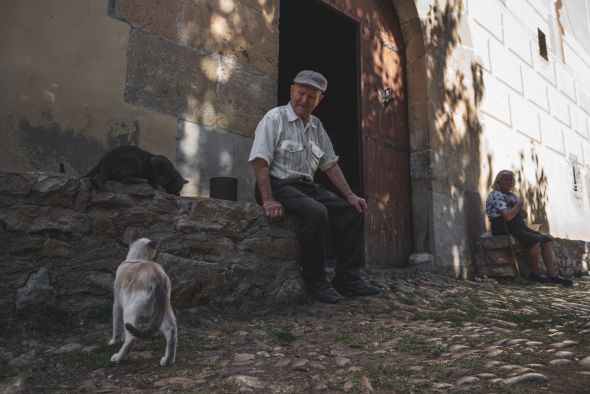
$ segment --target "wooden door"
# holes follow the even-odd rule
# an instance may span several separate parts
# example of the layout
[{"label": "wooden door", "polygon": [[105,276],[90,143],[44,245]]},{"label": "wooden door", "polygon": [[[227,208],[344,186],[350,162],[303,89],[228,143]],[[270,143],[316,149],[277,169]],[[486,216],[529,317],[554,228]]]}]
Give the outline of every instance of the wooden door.
[{"label": "wooden door", "polygon": [[359,25],[358,49],[359,57],[359,99],[360,103],[359,116],[361,120],[359,144],[362,188],[369,206],[365,227],[365,246],[367,263],[370,267],[381,268],[406,265],[412,248],[409,149],[409,139],[405,85],[405,63],[401,31],[392,1],[369,0],[352,2],[345,0],[323,0],[324,4],[356,20]]},{"label": "wooden door", "polygon": [[360,41],[361,65],[361,98],[363,181],[365,193],[368,198],[369,212],[366,219],[365,244],[368,265],[375,267],[400,266],[406,265],[411,251],[411,213],[407,106],[404,82],[404,63],[401,36],[398,20],[391,2],[369,1],[375,8],[369,11],[374,17],[362,26]]}]

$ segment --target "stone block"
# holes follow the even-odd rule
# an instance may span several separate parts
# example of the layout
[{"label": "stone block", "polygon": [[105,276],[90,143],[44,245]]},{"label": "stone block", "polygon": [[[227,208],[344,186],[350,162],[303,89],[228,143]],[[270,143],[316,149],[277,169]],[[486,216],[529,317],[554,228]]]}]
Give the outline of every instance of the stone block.
[{"label": "stone block", "polygon": [[30,193],[33,187],[34,181],[34,175],[26,174],[14,173],[10,173],[2,172],[0,175],[0,193],[3,195],[26,196]]},{"label": "stone block", "polygon": [[537,73],[533,70],[529,68],[523,68],[523,73],[524,93],[527,98],[544,110],[548,112],[549,108],[547,88],[547,82]]},{"label": "stone block", "polygon": [[432,253],[434,250],[434,241],[432,211],[432,190],[431,181],[427,180],[420,180],[418,181],[412,181],[412,209],[414,221],[412,224],[412,228],[414,244],[414,250],[419,253],[426,252]]},{"label": "stone block", "polygon": [[432,202],[433,208],[433,233],[435,238],[434,243],[437,250],[433,251],[437,259],[437,265],[436,269],[442,272],[446,272],[455,277],[465,277],[467,272],[471,269],[470,264],[468,264],[469,258],[466,253],[468,250],[466,246],[465,223],[464,213],[462,204],[463,200],[461,196],[433,192]]},{"label": "stone block", "polygon": [[40,254],[41,256],[50,257],[66,257],[71,255],[71,249],[68,243],[55,240],[49,238],[43,245]]},{"label": "stone block", "polygon": [[522,94],[523,90],[522,85],[521,66],[522,60],[518,59],[513,53],[509,51],[503,46],[494,40],[490,40],[491,66],[493,74],[510,88]]},{"label": "stone block", "polygon": [[510,101],[512,114],[516,114],[513,118],[513,127],[536,141],[541,141],[539,118],[539,109],[528,100],[519,94],[517,93],[510,93]]},{"label": "stone block", "polygon": [[434,271],[435,267],[436,260],[434,256],[430,253],[416,253],[408,256],[408,265],[406,268],[411,271],[420,272],[430,272]]},{"label": "stone block", "polygon": [[[504,16],[504,22],[505,44],[514,54],[528,65],[532,67],[532,59],[531,46],[534,36],[522,26],[522,22],[512,15],[505,13]],[[536,46],[536,40],[534,44]]]},{"label": "stone block", "polygon": [[214,2],[203,0],[162,2],[157,0],[142,1],[134,0],[118,0],[115,9],[117,17],[127,21],[133,26],[147,32],[167,39],[180,46],[193,48],[204,53],[218,53],[270,75],[276,75],[278,58],[278,10],[276,5],[269,1],[262,5],[257,1],[248,1],[246,5],[241,1]]},{"label": "stone block", "polygon": [[139,30],[134,30],[130,36],[125,100],[131,104],[137,105],[182,118],[192,119],[205,124],[212,124],[216,122],[215,104],[217,100],[216,88],[217,70],[219,55],[209,55],[201,53],[189,48],[180,47],[169,41]]},{"label": "stone block", "polygon": [[587,121],[589,116],[585,113],[584,113],[582,109],[576,105],[572,104],[570,107],[570,111],[572,120],[572,127],[578,134],[586,139],[590,137]]},{"label": "stone block", "polygon": [[413,181],[420,180],[428,180],[432,179],[433,169],[433,158],[434,152],[431,150],[427,150],[425,151],[415,151],[410,154],[410,168],[411,176]]},{"label": "stone block", "polygon": [[55,207],[45,207],[26,205],[22,205],[9,208],[4,208],[0,209],[0,218],[6,225],[8,230],[17,231],[22,231],[30,233],[50,231],[57,231],[67,233],[76,233],[87,234],[90,230],[90,223],[89,219],[86,215],[67,209]]},{"label": "stone block", "polygon": [[[579,164],[584,164],[584,149],[585,141],[578,135],[571,130],[565,130],[564,133],[565,148],[568,155],[574,155],[577,159]],[[578,182],[582,182],[580,179]]]},{"label": "stone block", "polygon": [[235,60],[217,53],[200,52],[190,48],[181,47],[155,36],[139,31],[134,31],[130,40],[130,50],[125,98],[129,103],[155,110],[187,120],[210,126],[217,126],[241,135],[252,136],[256,125],[265,113],[276,104],[276,85],[275,78],[242,64]]},{"label": "stone block", "polygon": [[218,89],[218,126],[244,136],[253,137],[256,126],[265,113],[276,105],[277,88],[275,76],[261,73],[253,69],[232,61],[224,59],[223,64],[223,80]]},{"label": "stone block", "polygon": [[493,250],[500,249],[509,248],[511,244],[516,247],[520,247],[518,240],[511,236],[499,235],[501,236],[494,236],[489,233],[484,233],[480,238],[480,244],[484,249],[489,250]]},{"label": "stone block", "polygon": [[554,87],[556,86],[555,67],[553,62],[547,60],[542,57],[538,53],[533,55],[534,68],[540,76],[541,76]]},{"label": "stone block", "polygon": [[502,20],[502,15],[503,13],[500,4],[494,1],[488,1],[482,2],[475,0],[469,0],[468,4],[467,11],[479,24],[501,42],[503,41]]},{"label": "stone block", "polygon": [[[400,19],[401,26],[402,32],[404,38],[406,50],[406,57],[408,61],[412,61],[412,60],[422,56],[424,52],[423,31],[422,24],[420,20],[417,16],[412,15],[407,17],[409,18],[403,21]],[[418,50],[415,51],[410,51],[410,45]],[[422,41],[420,42],[416,42],[414,41]],[[418,49],[421,47],[423,49]],[[398,14],[399,17],[399,11]]]},{"label": "stone block", "polygon": [[470,30],[470,42],[464,44],[471,46],[477,58],[479,63],[483,68],[486,72],[491,72],[491,63],[489,43],[491,34],[477,23],[470,20],[469,26]]},{"label": "stone block", "polygon": [[558,89],[570,99],[574,101],[576,100],[575,83],[574,84],[575,78],[571,71],[568,70],[562,63],[556,62],[555,64],[557,85]]},{"label": "stone block", "polygon": [[50,285],[49,271],[45,267],[41,267],[38,271],[31,275],[24,286],[17,289],[15,302],[17,311],[32,308],[43,307],[49,305],[55,305],[57,300],[57,293],[55,288]]},{"label": "stone block", "polygon": [[[186,8],[183,13],[179,28],[182,33],[180,38],[184,44],[208,53],[219,53],[238,62],[268,75],[277,76],[279,34],[278,29],[278,11],[275,7],[267,8],[268,12],[264,13],[239,1],[213,2],[206,0],[195,0],[186,3]],[[265,6],[259,4],[257,8]]]},{"label": "stone block", "polygon": [[500,121],[508,125],[511,125],[511,116],[509,104],[509,99],[508,88],[503,84],[498,81],[495,77],[485,71],[483,74],[484,80],[483,84],[485,87],[485,94],[482,101],[481,110]]},{"label": "stone block", "polygon": [[551,88],[550,87],[549,92],[550,111],[554,118],[558,120],[566,126],[569,127],[571,126],[571,122],[569,110],[569,104],[570,100],[566,98],[563,94],[555,89]]},{"label": "stone block", "polygon": [[540,112],[541,135],[543,144],[555,151],[561,154],[565,154],[565,149],[563,137],[563,125],[559,122],[555,120],[552,116]]},{"label": "stone block", "polygon": [[178,126],[178,156],[179,168],[192,183],[185,186],[185,191],[188,195],[209,196],[209,184],[210,178],[220,176],[230,176],[238,179],[238,200],[253,202],[253,193],[254,179],[252,166],[247,162],[253,139],[235,134],[221,128],[209,127],[186,121],[179,121]]},{"label": "stone block", "polygon": [[[516,18],[516,23],[520,23],[529,34],[536,34],[538,28],[542,30],[549,37],[548,13],[546,10],[544,14],[539,13],[539,9],[533,6],[539,2],[533,2],[525,0],[512,0],[505,2],[506,6],[512,13],[511,17]],[[544,6],[539,4],[540,8]]]},{"label": "stone block", "polygon": [[590,91],[584,86],[582,82],[578,81],[575,82],[576,88],[577,98],[579,106],[588,114],[590,114]]},{"label": "stone block", "polygon": [[136,28],[140,28],[145,31],[153,33],[174,41],[177,37],[178,32],[177,19],[183,7],[183,1],[169,1],[163,2],[160,0],[116,0],[114,3],[113,16],[119,19],[126,21]]},{"label": "stone block", "polygon": [[[139,229],[142,235],[160,242],[158,262],[164,265],[172,281],[173,303],[175,307],[190,307],[207,303],[244,303],[262,299],[266,302],[300,302],[304,291],[297,265],[298,243],[294,232],[296,221],[290,217],[278,224],[269,224],[258,205],[205,198],[176,197],[159,191],[138,189],[136,185],[108,184],[105,190],[90,189],[89,203],[79,207],[82,211],[39,205],[69,181],[84,182],[70,177],[66,183],[60,181],[21,196],[16,196],[9,190],[0,190],[0,199],[9,205],[0,208],[3,241],[0,246],[0,252],[12,257],[5,262],[0,261],[5,280],[0,287],[0,312],[7,313],[30,307],[56,306],[69,313],[93,313],[97,310],[109,309],[112,302],[112,283],[117,266],[124,260],[127,250],[124,245],[133,229]],[[31,186],[21,190],[30,190],[44,175],[32,174],[26,178]],[[43,270],[31,275],[39,266],[51,268],[51,283]],[[20,179],[0,172],[0,179]]]},{"label": "stone block", "polygon": [[411,151],[422,151],[429,148],[430,134],[428,111],[428,107],[425,101],[414,104],[409,104],[409,114],[408,119],[409,127],[411,131],[410,138]]}]

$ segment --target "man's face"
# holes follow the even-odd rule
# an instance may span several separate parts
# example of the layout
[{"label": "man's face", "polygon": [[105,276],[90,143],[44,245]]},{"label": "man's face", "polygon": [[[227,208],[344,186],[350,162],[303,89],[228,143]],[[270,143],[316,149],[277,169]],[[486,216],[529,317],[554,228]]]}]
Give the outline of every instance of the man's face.
[{"label": "man's face", "polygon": [[290,97],[292,108],[299,118],[306,122],[309,118],[312,112],[319,104],[324,96],[320,90],[304,85],[293,83],[291,86]]}]

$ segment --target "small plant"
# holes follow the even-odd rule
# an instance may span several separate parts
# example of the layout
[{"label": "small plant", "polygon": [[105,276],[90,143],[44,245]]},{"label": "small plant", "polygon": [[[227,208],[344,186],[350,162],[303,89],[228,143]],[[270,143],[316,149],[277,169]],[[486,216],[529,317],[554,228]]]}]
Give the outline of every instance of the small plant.
[{"label": "small plant", "polygon": [[362,349],[366,348],[368,342],[367,338],[360,335],[350,334],[345,335],[337,336],[336,340],[342,343],[351,348]]},{"label": "small plant", "polygon": [[424,373],[405,368],[397,367],[389,363],[378,363],[366,365],[361,372],[369,378],[375,389],[379,389],[394,390],[394,392],[413,392],[416,390],[423,391],[430,386],[429,382],[419,380],[416,374],[420,374],[420,378]]},{"label": "small plant", "polygon": [[282,328],[268,327],[265,330],[269,336],[270,340],[277,344],[284,345],[288,345],[298,338],[288,330]]}]

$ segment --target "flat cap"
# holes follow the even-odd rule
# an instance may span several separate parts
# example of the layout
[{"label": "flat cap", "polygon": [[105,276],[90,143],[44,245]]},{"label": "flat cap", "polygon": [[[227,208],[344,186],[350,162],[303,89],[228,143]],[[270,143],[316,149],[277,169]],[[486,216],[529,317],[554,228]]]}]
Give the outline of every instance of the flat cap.
[{"label": "flat cap", "polygon": [[293,82],[298,84],[310,86],[315,88],[321,91],[321,92],[325,92],[327,88],[328,83],[326,78],[321,74],[317,72],[310,70],[301,70],[296,76],[293,81]]}]

